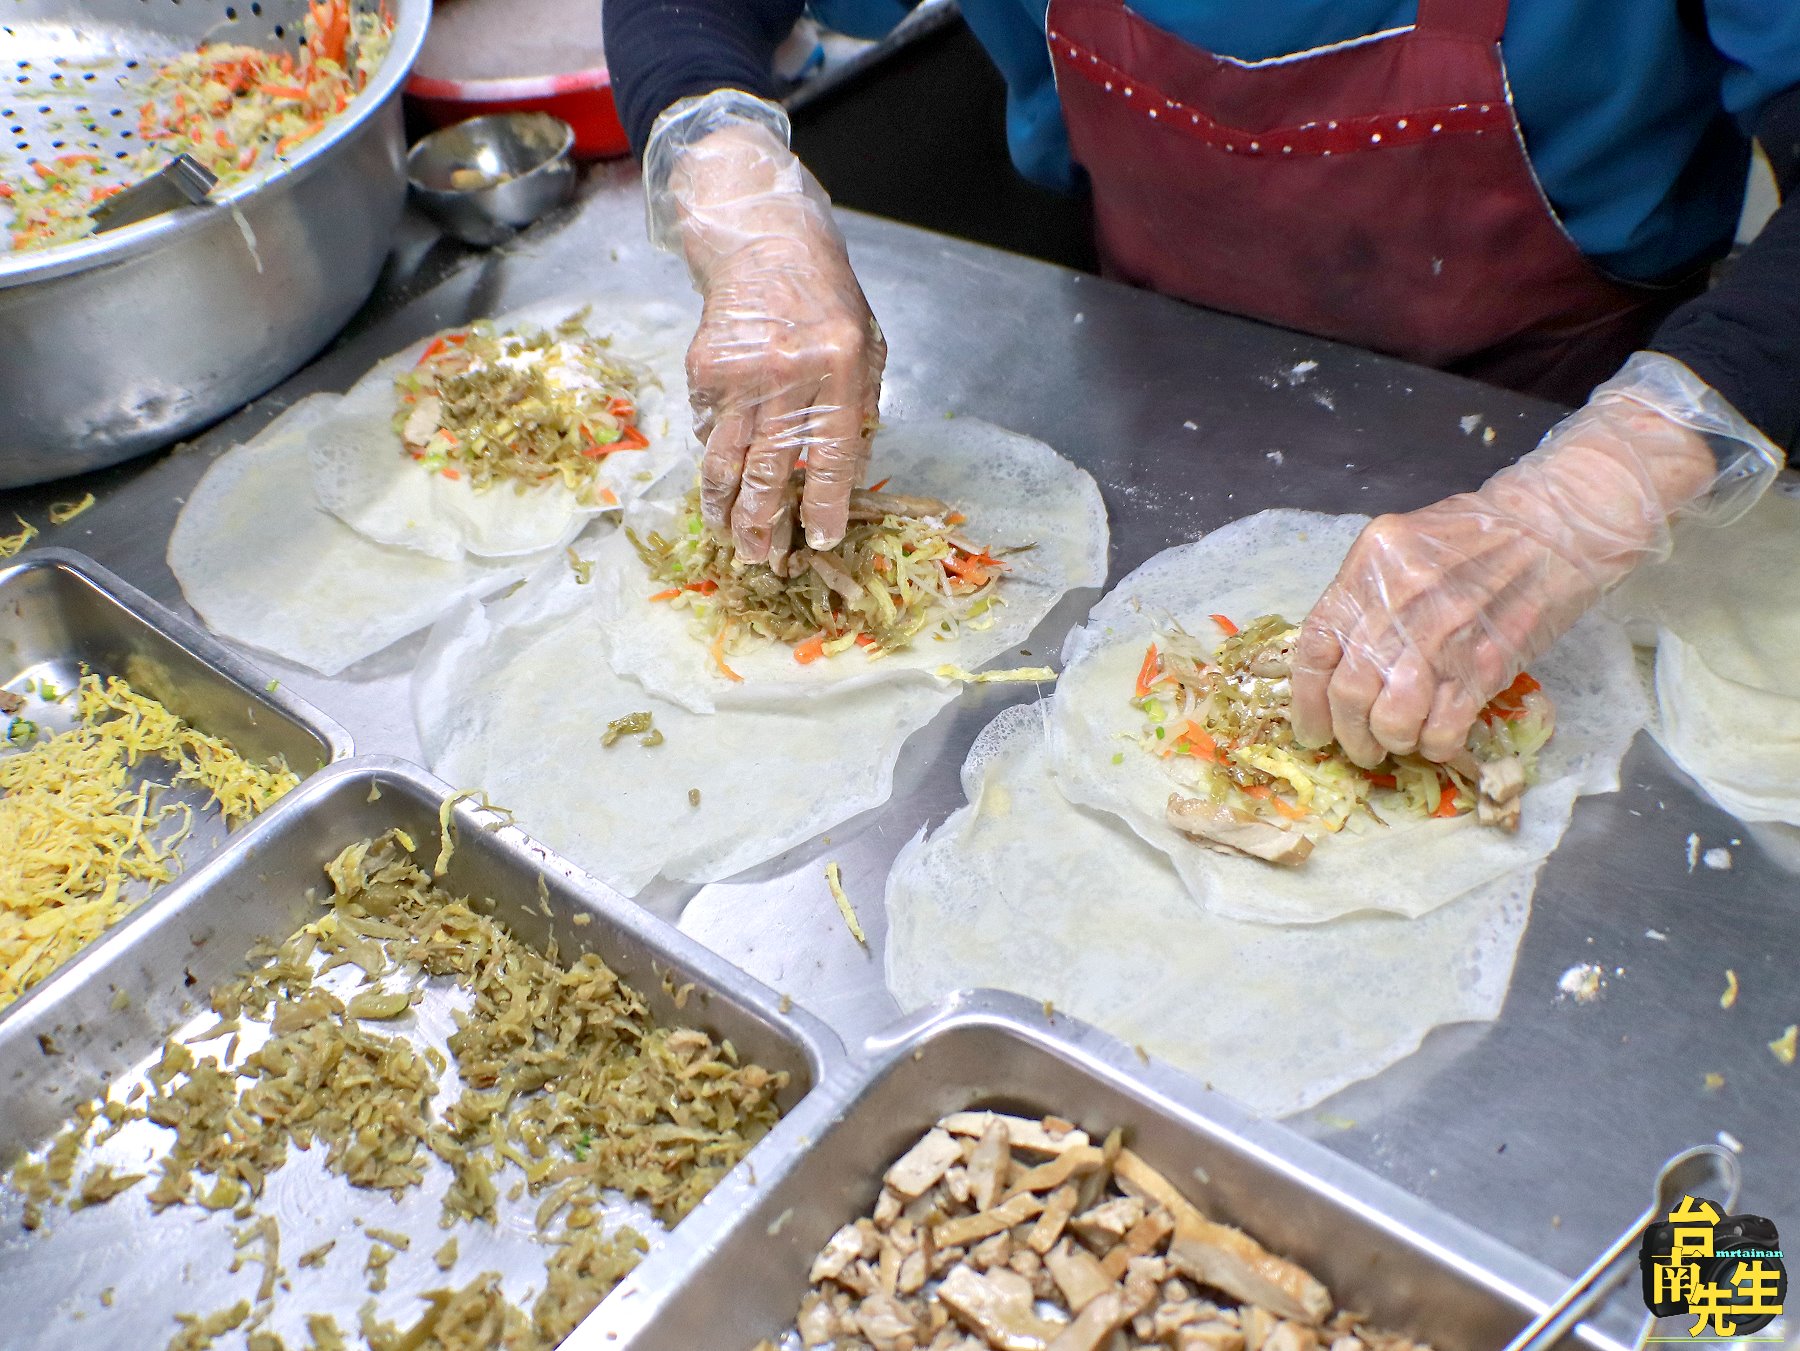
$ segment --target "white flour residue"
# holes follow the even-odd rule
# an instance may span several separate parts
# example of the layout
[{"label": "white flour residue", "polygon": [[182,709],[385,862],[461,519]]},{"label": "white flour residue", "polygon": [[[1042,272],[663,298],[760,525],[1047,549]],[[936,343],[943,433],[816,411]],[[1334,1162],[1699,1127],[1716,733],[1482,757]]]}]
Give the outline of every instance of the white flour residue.
[{"label": "white flour residue", "polygon": [[237,225],[255,264],[258,274],[264,273],[264,266],[259,253],[256,235],[247,218],[239,207],[233,206],[231,210],[232,217]]},{"label": "white flour residue", "polygon": [[1701,860],[1706,868],[1717,871],[1726,871],[1731,869],[1733,861],[1730,850],[1722,847],[1715,847],[1705,851]]},{"label": "white flour residue", "polygon": [[1580,963],[1568,968],[1559,979],[1558,988],[1562,995],[1571,997],[1579,1003],[1591,1003],[1599,998],[1605,987],[1605,977],[1601,967],[1594,963]]}]

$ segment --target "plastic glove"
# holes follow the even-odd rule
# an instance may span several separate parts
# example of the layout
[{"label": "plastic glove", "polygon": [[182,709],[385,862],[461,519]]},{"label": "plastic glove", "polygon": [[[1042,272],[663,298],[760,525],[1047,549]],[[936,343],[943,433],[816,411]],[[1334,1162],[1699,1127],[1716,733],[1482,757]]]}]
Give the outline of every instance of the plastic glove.
[{"label": "plastic glove", "polygon": [[766,561],[795,462],[806,457],[799,519],[812,549],[827,549],[843,539],[850,496],[867,467],[886,355],[885,343],[853,272],[824,191],[787,148],[788,121],[782,109],[734,89],[676,103],[658,118],[645,152],[646,187],[652,243],[683,254],[705,308],[686,361],[696,434],[705,446],[701,475],[703,515],[711,528],[730,531],[741,560]]},{"label": "plastic glove", "polygon": [[1312,747],[1335,739],[1351,760],[1371,768],[1390,752],[1447,761],[1462,749],[1479,711],[1639,562],[1667,555],[1673,517],[1698,514],[1719,525],[1741,516],[1774,478],[1783,459],[1773,445],[1685,366],[1666,355],[1639,352],[1578,411],[1554,427],[1537,449],[1478,489],[1406,514],[1382,516],[1367,526],[1301,629],[1292,663],[1292,715],[1297,738]]}]

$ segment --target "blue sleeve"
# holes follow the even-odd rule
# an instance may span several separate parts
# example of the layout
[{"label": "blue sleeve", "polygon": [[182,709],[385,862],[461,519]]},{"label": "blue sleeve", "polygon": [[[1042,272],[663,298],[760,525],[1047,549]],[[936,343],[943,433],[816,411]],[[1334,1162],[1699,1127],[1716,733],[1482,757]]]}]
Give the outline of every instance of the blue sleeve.
[{"label": "blue sleeve", "polygon": [[1664,323],[1649,346],[1683,361],[1779,447],[1792,451],[1800,437],[1800,194],[1795,172],[1800,162],[1800,88],[1792,89],[1770,101],[1760,131],[1785,192],[1785,203],[1712,289],[1679,308]]},{"label": "blue sleeve", "polygon": [[1764,110],[1772,99],[1800,84],[1800,5],[1793,0],[1703,0],[1708,36],[1727,64],[1722,79],[1722,102],[1747,134],[1756,134]]},{"label": "blue sleeve", "polygon": [[856,37],[874,40],[883,37],[905,18],[913,6],[905,0],[811,0],[808,11],[825,27]]},{"label": "blue sleeve", "polygon": [[654,119],[668,106],[682,98],[732,87],[770,98],[778,96],[772,71],[773,53],[803,14],[804,0],[608,0],[603,9],[604,43],[613,91],[620,118],[636,154],[641,155]]}]

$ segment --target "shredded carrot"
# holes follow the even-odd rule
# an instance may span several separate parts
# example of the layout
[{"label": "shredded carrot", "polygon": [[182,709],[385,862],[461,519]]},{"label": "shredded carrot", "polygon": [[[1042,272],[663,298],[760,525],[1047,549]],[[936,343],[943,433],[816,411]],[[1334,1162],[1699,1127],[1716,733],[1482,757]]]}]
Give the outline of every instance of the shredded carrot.
[{"label": "shredded carrot", "polygon": [[959,579],[977,588],[986,584],[991,578],[991,573],[974,558],[960,558],[953,552],[941,561],[945,569]]},{"label": "shredded carrot", "polygon": [[877,647],[878,643],[871,635],[864,633],[858,633],[854,640],[856,645],[865,649]]},{"label": "shredded carrot", "polygon": [[646,598],[651,602],[663,602],[671,600],[683,593],[683,587],[674,587],[655,593]]},{"label": "shredded carrot", "polygon": [[602,488],[599,496],[603,504],[609,506],[615,506],[619,505],[619,499],[612,489],[608,488]]},{"label": "shredded carrot", "polygon": [[1229,636],[1235,636],[1239,631],[1239,627],[1224,615],[1214,614],[1209,617]]},{"label": "shredded carrot", "polygon": [[824,634],[820,633],[795,646],[792,652],[797,663],[804,665],[810,664],[824,656]]},{"label": "shredded carrot", "polygon": [[724,648],[729,628],[722,626],[711,642],[709,652],[720,672],[734,682],[742,683],[743,677],[732,669],[726,662],[724,656]]},{"label": "shredded carrot", "polygon": [[1159,655],[1157,645],[1152,641],[1147,649],[1136,680],[1135,695],[1140,698],[1148,695],[1160,672]]},{"label": "shredded carrot", "polygon": [[443,477],[452,480],[460,480],[461,476],[459,471],[450,467],[445,467],[440,471]]},{"label": "shredded carrot", "polygon": [[1459,815],[1456,804],[1457,789],[1453,781],[1445,780],[1443,784],[1438,805],[1432,815],[1437,818],[1449,818]]},{"label": "shredded carrot", "polygon": [[1496,718],[1508,721],[1524,717],[1523,701],[1528,695],[1542,690],[1541,684],[1527,673],[1521,672],[1507,688],[1494,697],[1480,715],[1483,721],[1490,724]]},{"label": "shredded carrot", "polygon": [[891,479],[885,476],[883,479],[870,487],[868,491],[873,492],[880,492]]},{"label": "shredded carrot", "polygon": [[1393,790],[1398,787],[1395,775],[1382,773],[1372,773],[1367,776],[1372,786],[1383,789]]},{"label": "shredded carrot", "polygon": [[1217,744],[1213,737],[1202,727],[1191,719],[1186,719],[1176,740],[1176,750],[1180,751],[1184,743],[1190,748],[1190,752],[1198,758],[1216,763],[1219,759]]},{"label": "shredded carrot", "polygon": [[945,519],[947,524],[952,526],[965,524],[967,520],[966,516],[960,512],[951,512]]}]

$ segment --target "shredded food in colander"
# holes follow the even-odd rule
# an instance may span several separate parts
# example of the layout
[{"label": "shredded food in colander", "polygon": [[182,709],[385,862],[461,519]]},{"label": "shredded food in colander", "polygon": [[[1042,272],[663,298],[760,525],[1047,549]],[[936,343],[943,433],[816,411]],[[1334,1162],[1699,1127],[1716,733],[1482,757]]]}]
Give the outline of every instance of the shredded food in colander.
[{"label": "shredded food in colander", "polygon": [[33,161],[24,175],[0,181],[0,201],[11,205],[10,247],[19,252],[83,239],[94,231],[88,212],[126,185],[156,173],[177,154],[188,153],[228,185],[272,164],[317,134],[359,94],[385,57],[394,23],[387,10],[353,10],[351,0],[310,0],[299,53],[275,52],[234,43],[206,43],[121,90],[119,98],[140,99],[136,135],[143,148],[122,161],[85,150]]},{"label": "shredded food in colander", "polygon": [[409,455],[426,469],[456,480],[466,475],[475,489],[485,489],[506,478],[520,491],[556,480],[592,505],[617,505],[617,496],[595,482],[601,463],[613,453],[646,449],[650,443],[637,425],[639,397],[652,378],[642,367],[612,351],[610,339],[587,333],[585,308],[552,329],[528,326],[501,330],[486,320],[433,339],[412,369],[394,379],[400,406],[393,423]]},{"label": "shredded food in colander", "polygon": [[689,611],[719,670],[731,680],[742,679],[725,661],[728,654],[771,642],[791,644],[795,660],[804,665],[860,646],[871,659],[906,647],[930,628],[948,637],[962,624],[978,629],[992,623],[991,608],[1005,602],[997,591],[1008,564],[988,548],[965,541],[956,532],[966,519],[944,503],[867,489],[852,494],[849,526],[841,543],[828,550],[776,550],[768,563],[748,564],[738,561],[732,545],[704,527],[697,487],[687,494],[675,537],[627,532],[651,579],[664,585],[648,599]]}]

